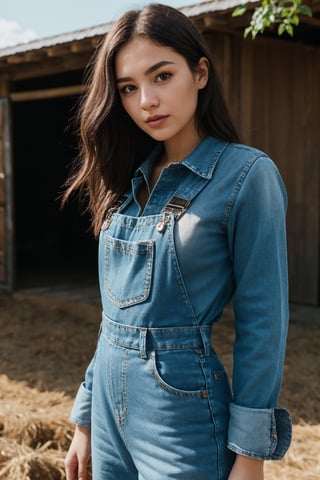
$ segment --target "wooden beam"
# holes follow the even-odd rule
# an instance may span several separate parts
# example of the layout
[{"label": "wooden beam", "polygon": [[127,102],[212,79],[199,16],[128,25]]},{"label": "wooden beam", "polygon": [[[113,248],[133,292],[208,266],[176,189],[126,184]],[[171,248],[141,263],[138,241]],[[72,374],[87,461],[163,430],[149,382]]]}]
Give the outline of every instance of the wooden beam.
[{"label": "wooden beam", "polygon": [[66,55],[70,53],[71,49],[71,45],[70,44],[66,45],[62,44],[63,45],[58,45],[51,47],[47,48],[46,50],[48,57],[61,57]]},{"label": "wooden beam", "polygon": [[71,52],[76,53],[80,53],[89,51],[93,51],[94,48],[91,41],[90,40],[80,41],[82,42],[77,41],[73,42],[70,47]]},{"label": "wooden beam", "polygon": [[0,81],[0,97],[7,97],[9,93],[10,89],[10,82],[9,84],[10,79],[8,74],[1,74]]},{"label": "wooden beam", "polygon": [[18,65],[24,63],[40,62],[46,59],[47,55],[45,51],[41,50],[42,51],[31,51],[13,55],[0,60],[1,63],[4,67],[6,64],[13,65]]},{"label": "wooden beam", "polygon": [[222,18],[217,16],[205,15],[207,16],[203,17],[203,27],[204,25],[205,29],[209,29],[213,28],[226,26],[228,23],[226,19],[227,18]]},{"label": "wooden beam", "polygon": [[11,64],[20,64],[25,62],[25,53],[21,54],[19,54],[11,55],[5,58],[6,62],[6,63]]},{"label": "wooden beam", "polygon": [[97,48],[96,47],[101,40],[103,38],[100,36],[101,37],[97,37],[91,38],[91,43],[93,47],[93,48]]},{"label": "wooden beam", "polygon": [[305,24],[313,26],[320,28],[320,19],[315,17],[311,17],[304,15],[300,17],[300,24]]},{"label": "wooden beam", "polygon": [[10,100],[14,102],[21,102],[26,101],[39,100],[53,98],[76,95],[82,95],[85,91],[84,86],[80,85],[71,85],[73,86],[62,87],[47,89],[30,91],[20,92],[14,92],[10,94]]},{"label": "wooden beam", "polygon": [[17,81],[57,74],[71,71],[82,70],[86,67],[91,56],[91,51],[87,54],[79,55],[74,55],[71,57],[67,57],[62,59],[52,58],[46,62],[32,65],[27,63],[23,68],[17,66],[13,67],[11,71],[8,72],[12,81]]},{"label": "wooden beam", "polygon": [[46,59],[47,59],[47,55],[45,51],[43,50],[34,51],[26,52],[25,57],[26,61],[29,62],[41,62]]}]

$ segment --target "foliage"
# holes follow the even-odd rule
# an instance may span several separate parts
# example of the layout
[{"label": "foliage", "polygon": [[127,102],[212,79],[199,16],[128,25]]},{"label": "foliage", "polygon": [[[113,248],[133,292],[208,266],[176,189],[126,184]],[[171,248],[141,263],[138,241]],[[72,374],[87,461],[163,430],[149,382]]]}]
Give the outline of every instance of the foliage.
[{"label": "foliage", "polygon": [[[302,15],[312,16],[312,9],[306,5],[302,4],[303,0],[262,0],[262,2],[255,8],[250,21],[250,25],[245,29],[244,34],[245,39],[250,33],[253,40],[259,33],[263,34],[265,30],[277,26],[277,32],[279,36],[286,32],[292,37],[294,33],[294,28],[299,24],[300,20],[299,16]],[[247,10],[249,4],[241,4],[234,10],[232,15],[234,17],[243,15]]]}]

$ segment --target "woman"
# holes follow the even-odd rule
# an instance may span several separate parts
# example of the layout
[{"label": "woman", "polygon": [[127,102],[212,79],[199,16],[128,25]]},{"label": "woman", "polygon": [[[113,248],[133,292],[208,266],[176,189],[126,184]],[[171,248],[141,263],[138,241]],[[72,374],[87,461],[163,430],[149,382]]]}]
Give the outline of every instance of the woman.
[{"label": "woman", "polygon": [[[240,144],[225,104],[210,52],[198,31],[182,13],[168,6],[151,4],[140,11],[129,11],[116,22],[100,47],[92,66],[87,95],[81,109],[82,164],[69,183],[66,198],[77,188],[87,193],[95,235],[99,235],[99,273],[103,313],[97,349],[76,398],[71,417],[77,428],[66,459],[67,480],[86,479],[88,458],[92,455],[93,480],[163,480],[167,479],[202,480],[263,480],[263,459],[281,459],[290,443],[290,418],[286,410],[276,408],[282,374],[288,318],[285,223],[286,193],[277,168],[264,153]],[[233,388],[231,392],[225,370],[211,346],[211,329],[233,297],[236,337],[234,348]]]}]

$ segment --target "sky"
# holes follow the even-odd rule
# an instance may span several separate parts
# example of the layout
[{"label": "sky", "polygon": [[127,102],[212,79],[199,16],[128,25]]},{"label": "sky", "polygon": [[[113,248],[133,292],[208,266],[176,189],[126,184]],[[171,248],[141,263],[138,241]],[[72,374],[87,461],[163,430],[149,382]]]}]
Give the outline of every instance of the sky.
[{"label": "sky", "polygon": [[[132,8],[138,8],[151,1],[145,0],[0,0],[0,48],[55,35],[93,26],[107,22],[113,21],[125,11]],[[163,3],[178,7],[199,3],[199,0],[160,0],[159,3]]]}]

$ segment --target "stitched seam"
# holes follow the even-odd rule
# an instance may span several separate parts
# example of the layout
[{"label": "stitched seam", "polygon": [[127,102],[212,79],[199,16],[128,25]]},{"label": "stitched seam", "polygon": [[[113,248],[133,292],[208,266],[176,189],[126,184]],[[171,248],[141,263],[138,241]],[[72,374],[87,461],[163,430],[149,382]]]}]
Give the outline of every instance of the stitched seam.
[{"label": "stitched seam", "polygon": [[240,192],[246,178],[251,168],[256,161],[260,158],[267,158],[266,156],[261,154],[261,152],[257,152],[250,158],[248,160],[243,168],[239,177],[234,187],[227,203],[222,224],[223,227],[226,231],[228,221],[230,217],[233,208],[235,204]]}]

